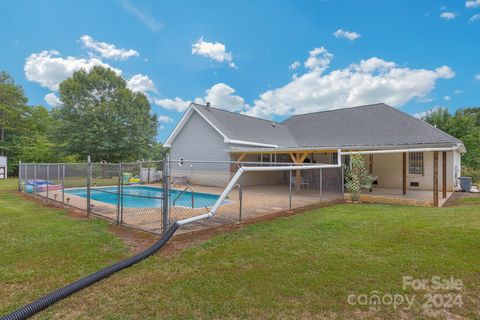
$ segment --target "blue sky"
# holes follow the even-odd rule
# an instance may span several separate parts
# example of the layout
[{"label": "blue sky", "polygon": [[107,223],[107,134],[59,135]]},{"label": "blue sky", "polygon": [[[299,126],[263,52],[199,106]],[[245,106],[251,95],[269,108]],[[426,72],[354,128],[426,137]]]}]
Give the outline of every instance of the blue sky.
[{"label": "blue sky", "polygon": [[453,111],[461,107],[478,106],[480,87],[480,0],[456,1],[159,1],[0,1],[0,69],[8,71],[24,89],[30,104],[55,105],[58,83],[78,68],[104,64],[113,68],[126,79],[132,89],[143,91],[149,96],[154,112],[161,116],[162,124],[158,135],[160,142],[165,139],[190,101],[211,101],[213,106],[279,121],[293,114],[380,102],[386,102],[411,114],[418,114],[442,105]]}]

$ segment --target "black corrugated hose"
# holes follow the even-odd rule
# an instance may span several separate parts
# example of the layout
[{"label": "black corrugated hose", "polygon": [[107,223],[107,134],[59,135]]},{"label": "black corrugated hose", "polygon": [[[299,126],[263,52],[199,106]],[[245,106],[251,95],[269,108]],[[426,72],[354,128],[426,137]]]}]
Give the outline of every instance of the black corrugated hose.
[{"label": "black corrugated hose", "polygon": [[96,282],[106,278],[118,271],[129,267],[143,260],[162,248],[165,244],[173,235],[180,226],[175,222],[167,231],[159,241],[144,251],[138,254],[98,271],[44,296],[32,302],[1,318],[1,320],[16,320],[25,319],[37,313],[64,298],[91,285]]}]

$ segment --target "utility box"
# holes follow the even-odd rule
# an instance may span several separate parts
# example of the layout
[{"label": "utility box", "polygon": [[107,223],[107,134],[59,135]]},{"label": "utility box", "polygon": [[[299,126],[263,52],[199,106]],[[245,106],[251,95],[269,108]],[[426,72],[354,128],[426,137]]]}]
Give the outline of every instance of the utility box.
[{"label": "utility box", "polygon": [[0,156],[0,179],[7,179],[7,157],[5,156]]},{"label": "utility box", "polygon": [[471,177],[459,177],[461,190],[465,192],[469,192],[472,186],[472,181]]}]

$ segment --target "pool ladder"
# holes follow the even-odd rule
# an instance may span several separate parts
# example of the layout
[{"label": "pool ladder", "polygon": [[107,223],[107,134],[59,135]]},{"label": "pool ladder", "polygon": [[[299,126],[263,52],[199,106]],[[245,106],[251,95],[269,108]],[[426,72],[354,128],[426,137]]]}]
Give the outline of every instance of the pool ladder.
[{"label": "pool ladder", "polygon": [[193,210],[194,208],[194,192],[192,188],[188,186],[183,190],[179,193],[179,194],[174,200],[172,204],[172,206],[175,206],[176,201],[188,190],[192,191],[191,192],[191,205]]}]

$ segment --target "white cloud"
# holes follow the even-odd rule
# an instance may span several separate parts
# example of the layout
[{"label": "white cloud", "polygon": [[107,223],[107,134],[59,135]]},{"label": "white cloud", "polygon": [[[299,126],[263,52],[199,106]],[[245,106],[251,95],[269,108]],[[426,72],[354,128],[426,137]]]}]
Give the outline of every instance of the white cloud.
[{"label": "white cloud", "polygon": [[443,12],[438,16],[441,18],[447,20],[451,20],[455,18],[456,18],[457,14],[452,12]]},{"label": "white cloud", "polygon": [[115,45],[104,42],[95,41],[91,36],[87,35],[82,35],[80,39],[85,47],[93,50],[99,53],[102,57],[117,60],[125,60],[131,57],[135,56],[139,56],[138,52],[132,49],[125,49],[117,48]]},{"label": "white cloud", "polygon": [[475,79],[480,81],[480,74],[476,74],[475,77]]},{"label": "white cloud", "polygon": [[333,55],[330,53],[322,46],[323,47],[315,48],[309,52],[309,56],[305,62],[304,64],[306,68],[307,68],[314,72],[318,72],[321,73],[329,67],[330,62],[333,58]]},{"label": "white cloud", "polygon": [[451,101],[451,97],[447,95],[442,98],[446,101]]},{"label": "white cloud", "polygon": [[157,92],[157,91],[152,80],[146,75],[141,74],[137,74],[131,77],[127,82],[127,87],[131,90],[135,92],[141,92],[145,93],[150,92]]},{"label": "white cloud", "polygon": [[473,8],[480,7],[480,0],[467,0],[465,3],[465,7],[468,8]]},{"label": "white cloud", "polygon": [[300,61],[294,61],[289,67],[290,70],[294,70],[298,68],[301,64]]},{"label": "white cloud", "polygon": [[206,102],[210,102],[211,106],[221,108],[225,110],[232,111],[238,111],[242,110],[245,106],[245,102],[243,98],[235,94],[234,96],[235,90],[229,86],[223,83],[217,83],[210,88],[206,90],[207,94],[203,100]]},{"label": "white cloud", "polygon": [[458,90],[454,90],[455,95],[456,94],[460,94],[464,92],[463,90],[457,89]]},{"label": "white cloud", "polygon": [[188,100],[184,100],[178,97],[174,99],[154,99],[154,103],[159,106],[166,109],[173,110],[180,112],[183,112],[188,108],[192,101]]},{"label": "white cloud", "polygon": [[[290,82],[281,87],[263,92],[252,105],[247,104],[241,96],[237,95],[233,88],[223,83],[218,83],[207,90],[204,99],[196,98],[196,102],[201,103],[210,102],[212,106],[264,118],[270,118],[277,114],[281,116],[342,108],[381,102],[389,104],[395,107],[399,107],[411,100],[427,98],[434,88],[437,80],[455,77],[454,71],[449,66],[442,66],[433,70],[423,69],[416,69],[400,66],[393,62],[374,57],[350,65],[342,69],[338,69],[325,73],[333,56],[324,47],[312,49],[305,63],[307,71],[303,74],[293,78]],[[180,111],[185,111],[191,101],[178,98],[172,99],[155,100],[157,104],[165,108]]]},{"label": "white cloud", "polygon": [[121,75],[121,70],[114,68],[95,57],[85,58],[78,58],[69,56],[65,57],[61,57],[59,52],[54,50],[31,54],[27,59],[24,68],[25,75],[28,80],[39,83],[42,86],[54,91],[57,91],[60,83],[67,78],[74,72],[81,69],[89,71],[95,66],[101,66],[110,68],[119,75]]},{"label": "white cloud", "polygon": [[[211,106],[214,107],[230,111],[241,111],[248,107],[242,97],[234,94],[235,90],[229,86],[223,83],[218,83],[205,91],[206,95],[202,98],[193,99],[195,103],[206,105],[206,102],[210,102]],[[174,99],[154,99],[154,103],[163,108],[183,112],[188,108],[192,101],[190,100],[184,100],[178,97]]]},{"label": "white cloud", "polygon": [[435,107],[429,110],[413,114],[415,115],[413,116],[419,119],[422,119],[428,115],[434,112],[439,109],[444,108],[440,106],[435,106]]},{"label": "white cloud", "polygon": [[147,11],[139,8],[133,5],[127,0],[122,0],[122,4],[124,8],[135,16],[145,25],[150,29],[155,32],[157,32],[163,27],[163,23],[159,22]]},{"label": "white cloud", "polygon": [[469,22],[473,22],[478,21],[480,20],[480,14],[476,14],[472,16],[469,20]]},{"label": "white cloud", "polygon": [[237,68],[233,61],[232,53],[227,51],[225,45],[219,42],[211,42],[205,41],[202,36],[199,40],[192,45],[192,54],[194,54],[206,57],[220,63],[226,62],[232,68]]},{"label": "white cloud", "polygon": [[339,29],[332,34],[337,38],[343,38],[353,41],[361,37],[361,34],[354,32],[341,29]]},{"label": "white cloud", "polygon": [[55,107],[59,106],[62,104],[60,100],[56,94],[54,93],[47,93],[49,94],[45,95],[44,99],[50,106]]},{"label": "white cloud", "polygon": [[261,94],[259,99],[255,101],[253,107],[247,107],[244,113],[261,117],[269,118],[275,115],[285,115],[312,112],[373,103],[384,102],[393,106],[399,107],[414,98],[421,98],[427,96],[434,88],[437,80],[443,78],[447,79],[452,78],[455,74],[452,69],[447,66],[443,66],[434,70],[418,69],[413,69],[397,66],[394,62],[390,62],[377,58],[370,58],[351,65],[343,69],[334,70],[324,75],[314,69],[294,79],[284,86],[273,90],[269,90]]},{"label": "white cloud", "polygon": [[159,115],[158,117],[158,121],[164,123],[169,123],[173,122],[173,120],[170,116],[164,115]]}]

